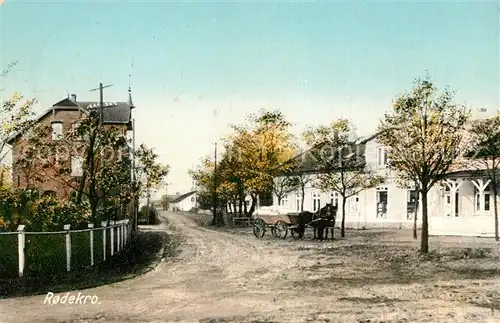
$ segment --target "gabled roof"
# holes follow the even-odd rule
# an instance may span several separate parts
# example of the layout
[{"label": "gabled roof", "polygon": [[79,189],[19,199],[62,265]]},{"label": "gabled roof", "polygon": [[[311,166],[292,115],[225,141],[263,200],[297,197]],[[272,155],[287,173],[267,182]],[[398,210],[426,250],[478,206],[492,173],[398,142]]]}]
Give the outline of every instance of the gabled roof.
[{"label": "gabled roof", "polygon": [[[332,172],[340,170],[340,164],[338,168],[334,166],[331,169],[325,170],[321,163],[335,157],[331,152],[331,148],[336,149],[335,147],[331,147],[327,144],[322,143],[314,146],[311,148],[299,154],[282,164],[276,169],[273,172],[275,176],[303,174],[316,174],[322,172]],[[348,144],[349,151],[356,154],[356,163],[354,168],[358,169],[365,166],[365,152],[367,143],[377,138],[383,131],[379,131],[368,137],[364,138],[360,138]],[[289,166],[294,164],[298,166],[292,170],[286,170]]]},{"label": "gabled roof", "polygon": [[177,203],[196,193],[198,191],[190,191],[190,192],[183,194],[179,196],[178,196],[171,201],[169,202],[172,203]]},{"label": "gabled roof", "polygon": [[[132,119],[131,111],[134,107],[129,98],[129,102],[104,102],[103,107],[103,124],[113,125],[120,124],[125,124],[131,127],[131,117]],[[35,118],[33,122],[37,123],[48,115],[54,111],[73,111],[78,110],[84,113],[97,110],[100,108],[100,103],[93,101],[74,101],[68,97],[52,105],[53,106],[46,110]],[[20,132],[13,135],[6,140],[7,144],[11,145],[15,139],[19,137],[22,133]]]}]

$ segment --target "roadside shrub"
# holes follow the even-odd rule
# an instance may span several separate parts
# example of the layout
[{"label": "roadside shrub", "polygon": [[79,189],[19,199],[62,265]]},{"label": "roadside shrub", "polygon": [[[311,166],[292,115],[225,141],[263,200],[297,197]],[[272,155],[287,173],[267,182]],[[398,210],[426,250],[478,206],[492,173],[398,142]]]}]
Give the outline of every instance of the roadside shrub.
[{"label": "roadside shrub", "polygon": [[144,206],[142,206],[140,210],[140,214],[141,218],[146,219],[148,219],[148,223],[152,225],[155,225],[160,223],[158,215],[158,212],[154,206],[149,206],[149,215],[148,212],[148,208],[145,204]]},{"label": "roadside shrub", "polygon": [[84,204],[78,206],[71,201],[61,201],[55,197],[47,195],[42,197],[33,203],[31,220],[29,224],[30,230],[41,231],[51,231],[62,230],[65,224],[70,224],[74,227],[90,218],[90,209]]}]

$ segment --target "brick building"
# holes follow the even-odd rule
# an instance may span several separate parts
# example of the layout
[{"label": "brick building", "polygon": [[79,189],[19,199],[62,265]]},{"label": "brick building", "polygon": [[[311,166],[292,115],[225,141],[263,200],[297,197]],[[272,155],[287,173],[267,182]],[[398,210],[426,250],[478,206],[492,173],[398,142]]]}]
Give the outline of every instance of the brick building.
[{"label": "brick building", "polygon": [[[36,124],[46,125],[52,127],[52,132],[50,140],[58,140],[58,137],[71,129],[80,119],[91,111],[100,107],[99,102],[85,101],[78,101],[76,95],[72,93],[71,97],[66,98],[58,102],[38,116],[35,120]],[[30,180],[25,169],[20,169],[18,163],[19,157],[25,147],[26,143],[23,139],[23,133],[17,133],[7,140],[7,144],[11,147],[12,155],[12,183],[15,188],[36,188],[44,192],[50,192],[62,197],[67,197],[72,190],[69,186],[53,179],[49,176],[41,183],[30,183]],[[131,93],[129,88],[129,98],[127,102],[104,102],[102,114],[104,127],[116,127],[121,131],[123,136],[127,137],[132,128],[132,110],[134,106],[132,102]],[[71,171],[70,180],[77,180],[81,178],[82,164],[82,158],[77,156],[73,156],[66,162],[70,163]]]}]

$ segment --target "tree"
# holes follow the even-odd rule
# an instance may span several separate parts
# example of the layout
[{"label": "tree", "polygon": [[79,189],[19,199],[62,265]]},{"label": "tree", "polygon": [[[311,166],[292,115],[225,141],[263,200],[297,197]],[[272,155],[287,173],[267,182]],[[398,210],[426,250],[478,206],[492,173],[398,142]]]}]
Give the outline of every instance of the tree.
[{"label": "tree", "polygon": [[273,192],[276,196],[278,200],[278,205],[281,205],[281,201],[288,195],[294,191],[295,191],[299,183],[298,182],[298,178],[296,177],[284,176],[280,176],[276,178],[275,179],[273,185]]},{"label": "tree", "polygon": [[262,111],[258,114],[248,116],[250,123],[246,125],[233,126],[234,133],[230,138],[232,151],[237,154],[238,169],[238,173],[234,176],[243,188],[243,192],[250,195],[252,201],[249,211],[245,212],[249,217],[254,212],[256,205],[257,199],[264,191],[272,191],[273,180],[272,171],[293,157],[296,153],[296,147],[293,141],[293,137],[290,133],[289,129],[291,125],[280,111]]},{"label": "tree", "polygon": [[136,201],[138,201],[140,197],[146,197],[147,201],[148,211],[151,197],[151,190],[154,189],[159,188],[165,178],[168,174],[170,169],[169,165],[164,165],[158,161],[159,156],[155,153],[153,149],[141,144],[135,153],[139,166],[136,175],[135,191],[136,193]]},{"label": "tree", "polygon": [[496,241],[500,241],[499,232],[498,205],[497,199],[498,193],[498,185],[499,179],[498,175],[500,163],[500,114],[498,113],[493,117],[482,120],[475,121],[469,131],[472,136],[473,149],[469,155],[475,158],[479,163],[477,168],[482,169],[486,169],[486,174],[493,192],[494,210],[494,215],[495,237]]},{"label": "tree", "polygon": [[[279,111],[262,111],[257,114],[250,114],[247,118],[248,123],[232,126],[232,133],[223,140],[224,149],[220,156],[216,174],[214,175],[215,168],[214,161],[210,158],[204,158],[197,170],[190,170],[190,175],[197,181],[201,195],[211,192],[217,192],[218,204],[228,210],[251,216],[257,205],[257,200],[271,194],[273,190],[273,180],[272,171],[295,154],[295,146],[289,130],[290,124]],[[246,200],[247,196],[251,196],[251,204],[248,210]],[[215,223],[218,219],[214,218]]]},{"label": "tree", "polygon": [[315,178],[315,177],[309,174],[300,173],[296,175],[294,175],[294,178],[297,183],[297,187],[299,188],[301,195],[301,204],[300,211],[303,212],[304,210],[304,202],[306,186],[309,184],[314,182]]},{"label": "tree", "polygon": [[162,195],[161,200],[161,204],[164,211],[168,211],[170,202],[168,196],[166,195]]},{"label": "tree", "polygon": [[382,119],[379,126],[381,132],[378,138],[379,142],[389,148],[388,157],[391,161],[389,166],[398,172],[402,179],[409,183],[413,182],[419,184],[417,188],[421,196],[422,218],[421,252],[426,254],[429,250],[428,237],[428,207],[427,194],[434,185],[445,178],[457,155],[461,153],[466,147],[464,140],[464,126],[470,115],[466,108],[453,102],[453,94],[448,88],[440,93],[428,77],[424,80],[417,79],[413,88],[410,92],[399,95],[393,103],[393,110],[385,115]]},{"label": "tree", "polygon": [[[32,107],[37,103],[35,99],[24,100],[23,96],[18,93],[14,93],[10,98],[2,103],[0,110],[1,119],[0,124],[0,165],[4,160],[9,151],[7,148],[9,140],[19,133],[21,133],[28,129],[33,125],[35,114]],[[7,69],[2,72],[1,75],[3,77],[7,75],[11,69],[17,65],[17,61],[15,61],[8,65]]]},{"label": "tree", "polygon": [[[52,180],[68,188],[71,192],[76,205],[81,205],[84,197],[90,205],[92,215],[90,220],[97,221],[99,216],[107,220],[117,217],[131,200],[134,193],[134,189],[131,177],[131,161],[128,141],[123,137],[120,130],[115,127],[99,127],[99,116],[96,111],[92,111],[87,115],[77,122],[71,130],[66,132],[56,140],[51,140],[51,130],[49,126],[40,124],[31,129],[32,134],[25,137],[25,152],[35,148],[38,153],[31,158],[21,159],[22,163],[42,164],[42,175],[45,180]],[[82,165],[82,173],[74,173],[78,169],[73,169],[79,160]]]},{"label": "tree", "polygon": [[347,119],[339,119],[334,121],[329,125],[310,129],[304,132],[304,137],[307,143],[314,147],[318,147],[327,152],[319,162],[319,172],[316,176],[315,186],[325,192],[332,191],[338,192],[342,198],[341,237],[345,237],[345,208],[347,199],[358,194],[365,189],[372,188],[384,182],[384,178],[376,173],[365,165],[364,159],[360,152],[357,144],[352,142],[353,127]]}]

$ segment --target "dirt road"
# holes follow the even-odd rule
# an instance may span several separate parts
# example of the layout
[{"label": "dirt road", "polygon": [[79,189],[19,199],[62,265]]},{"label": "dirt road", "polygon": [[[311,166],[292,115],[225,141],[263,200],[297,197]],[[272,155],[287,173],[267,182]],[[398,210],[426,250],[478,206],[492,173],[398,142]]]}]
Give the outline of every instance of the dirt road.
[{"label": "dirt road", "polygon": [[[471,321],[500,322],[500,315],[495,312],[492,316],[490,309],[472,305],[460,298],[461,292],[447,290],[435,281],[429,283],[413,282],[406,285],[378,283],[368,284],[353,283],[357,270],[361,270],[363,259],[346,260],[342,257],[328,257],[316,254],[311,248],[328,248],[332,243],[320,243],[292,241],[286,242],[268,239],[260,240],[250,236],[214,231],[197,226],[190,218],[168,212],[166,216],[185,238],[180,254],[172,260],[164,262],[155,270],[138,278],[111,285],[80,291],[82,295],[97,296],[99,300],[94,304],[44,304],[45,295],[31,297],[0,300],[0,323],[39,322],[255,322],[466,322]],[[499,280],[485,282],[481,281],[470,283],[478,290],[499,288]],[[326,277],[338,277],[333,281],[321,280]],[[78,295],[77,290],[69,295]],[[474,294],[474,288],[467,293]]]}]

